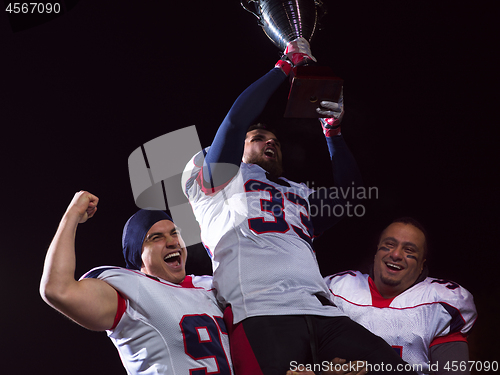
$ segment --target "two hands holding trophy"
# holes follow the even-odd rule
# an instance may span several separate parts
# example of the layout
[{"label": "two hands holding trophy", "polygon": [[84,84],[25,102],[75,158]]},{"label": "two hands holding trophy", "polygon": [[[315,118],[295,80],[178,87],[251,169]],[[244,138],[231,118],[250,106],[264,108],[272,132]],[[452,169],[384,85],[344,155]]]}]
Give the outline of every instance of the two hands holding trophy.
[{"label": "two hands holding trophy", "polygon": [[283,53],[283,59],[290,61],[292,68],[290,73],[291,79],[291,85],[284,117],[303,118],[320,118],[325,134],[338,129],[337,133],[340,133],[340,123],[343,113],[343,107],[342,88],[343,80],[335,76],[329,67],[317,65],[316,60],[311,53],[309,43],[318,25],[320,14],[325,12],[321,1],[317,0],[241,0],[241,6],[258,18],[258,23],[269,38]]}]

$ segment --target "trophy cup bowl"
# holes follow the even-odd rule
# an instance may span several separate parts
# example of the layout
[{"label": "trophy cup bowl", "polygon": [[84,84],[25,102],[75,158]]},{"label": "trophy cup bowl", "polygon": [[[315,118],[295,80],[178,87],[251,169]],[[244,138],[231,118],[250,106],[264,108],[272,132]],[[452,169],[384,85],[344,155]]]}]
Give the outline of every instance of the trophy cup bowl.
[{"label": "trophy cup bowl", "polygon": [[[283,52],[288,43],[302,36],[310,42],[318,26],[319,19],[325,12],[322,2],[318,0],[241,0],[241,6],[258,18],[258,23],[271,41]],[[324,100],[338,102],[341,92],[343,81],[334,75],[330,67],[312,65],[294,67],[292,82],[284,117],[307,118],[317,118],[322,116],[316,112],[319,102]]]},{"label": "trophy cup bowl", "polygon": [[[265,33],[274,44],[278,47],[280,51],[284,51],[289,42],[302,36],[310,42],[318,23],[318,12],[315,0],[242,0],[241,5],[248,11],[256,16]],[[250,8],[252,3],[254,9]]]}]

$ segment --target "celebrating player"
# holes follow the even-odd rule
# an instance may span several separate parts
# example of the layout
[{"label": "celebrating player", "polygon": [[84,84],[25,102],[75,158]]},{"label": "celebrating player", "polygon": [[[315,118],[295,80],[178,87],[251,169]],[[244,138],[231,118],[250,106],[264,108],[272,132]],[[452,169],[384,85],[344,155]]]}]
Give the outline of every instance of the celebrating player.
[{"label": "celebrating player", "polygon": [[[312,246],[312,239],[341,219],[332,213],[321,216],[310,215],[311,206],[322,207],[346,206],[349,202],[330,194],[327,189],[316,192],[304,185],[282,178],[281,147],[275,133],[265,126],[249,127],[264,108],[271,95],[285,80],[292,66],[312,57],[306,39],[300,39],[290,43],[285,51],[285,57],[269,72],[244,91],[235,102],[219,128],[210,148],[196,155],[186,168],[184,188],[201,228],[202,240],[212,258],[214,274],[214,284],[219,299],[226,307],[225,318],[229,331],[233,362],[236,375],[281,374],[289,370],[292,363],[305,364],[316,363],[338,357],[348,360],[365,360],[370,363],[403,364],[401,358],[382,340],[348,318],[330,302],[330,294],[320,273]],[[356,164],[340,133],[340,121],[343,111],[342,103],[326,102],[319,111],[329,118],[321,122],[330,154],[336,188],[361,186],[361,179]]]},{"label": "celebrating player", "polygon": [[212,292],[211,277],[186,276],[185,269],[187,251],[179,232],[169,216],[162,211],[140,210],[129,219],[123,230],[123,250],[127,268],[113,267],[101,267],[93,269],[77,281],[74,277],[76,263],[75,250],[75,238],[77,226],[93,216],[97,209],[98,197],[83,191],[75,195],[61,221],[55,236],[48,250],[40,286],[40,292],[44,300],[51,306],[84,327],[96,331],[106,331],[118,350],[124,366],[129,374],[189,374],[200,370],[204,373],[232,374],[228,338],[221,311]]},{"label": "celebrating player", "polygon": [[358,271],[347,271],[325,278],[334,296],[334,303],[352,319],[383,338],[398,351],[406,362],[417,365],[418,373],[455,374],[467,375],[470,371],[446,368],[446,364],[457,363],[468,363],[468,348],[466,336],[476,320],[476,311],[472,296],[468,291],[454,282],[428,277],[425,263],[427,255],[427,241],[424,228],[412,218],[401,218],[390,224],[381,234],[371,275],[363,274]]}]

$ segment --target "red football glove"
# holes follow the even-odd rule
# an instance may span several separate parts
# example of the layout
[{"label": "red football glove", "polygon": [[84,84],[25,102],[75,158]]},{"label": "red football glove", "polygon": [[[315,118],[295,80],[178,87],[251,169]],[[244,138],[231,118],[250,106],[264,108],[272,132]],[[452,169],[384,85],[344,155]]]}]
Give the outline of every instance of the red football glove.
[{"label": "red football glove", "polygon": [[290,61],[286,60],[280,60],[275,64],[275,68],[280,68],[286,76],[288,76],[293,67]]},{"label": "red football glove", "polygon": [[317,60],[312,56],[310,48],[309,43],[305,38],[301,37],[289,42],[283,54],[282,59],[277,62],[275,66],[279,68],[287,75],[288,75],[293,67],[303,65],[312,60],[312,61],[316,62]]},{"label": "red football glove", "polygon": [[323,133],[324,133],[326,137],[330,137],[338,135],[342,134],[341,133],[340,119],[328,118],[321,118],[319,119],[323,129]]}]

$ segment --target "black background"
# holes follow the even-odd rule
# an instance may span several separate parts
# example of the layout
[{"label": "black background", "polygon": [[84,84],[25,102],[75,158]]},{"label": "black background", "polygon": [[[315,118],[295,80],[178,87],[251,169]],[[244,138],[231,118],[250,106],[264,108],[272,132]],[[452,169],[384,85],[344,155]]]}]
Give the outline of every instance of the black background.
[{"label": "black background", "polygon": [[[77,277],[97,265],[123,265],[120,233],[127,218],[136,210],[129,181],[127,160],[130,153],[148,141],[179,128],[196,125],[202,146],[207,146],[238,93],[274,66],[280,53],[267,38],[252,15],[244,11],[237,1],[152,1],[130,2],[89,0],[65,4],[67,13],[34,27],[26,17],[23,26],[4,11],[0,14],[1,72],[0,122],[2,126],[2,249],[4,253],[2,327],[8,373],[99,374],[125,374],[116,351],[105,334],[84,330],[44,304],[37,291],[45,253],[60,219],[75,192],[86,189],[100,197],[98,214],[77,231]],[[392,1],[386,2],[326,1],[329,12],[312,42],[313,55],[343,78],[346,111],[342,132],[358,162],[367,187],[378,187],[378,197],[365,202],[366,215],[344,220],[316,241],[317,256],[323,275],[366,266],[374,255],[376,235],[396,216],[411,215],[422,221],[429,231],[431,248],[430,275],[458,282],[472,292],[480,315],[470,338],[471,360],[498,360],[497,327],[499,288],[496,276],[498,258],[498,121],[493,111],[498,98],[498,40],[494,7],[462,5],[449,1]],[[317,120],[281,121],[288,88],[284,85],[273,97],[267,111],[281,131],[287,178],[320,186],[330,183],[327,149]],[[209,260],[200,246],[191,247],[188,273],[210,273]]]}]

